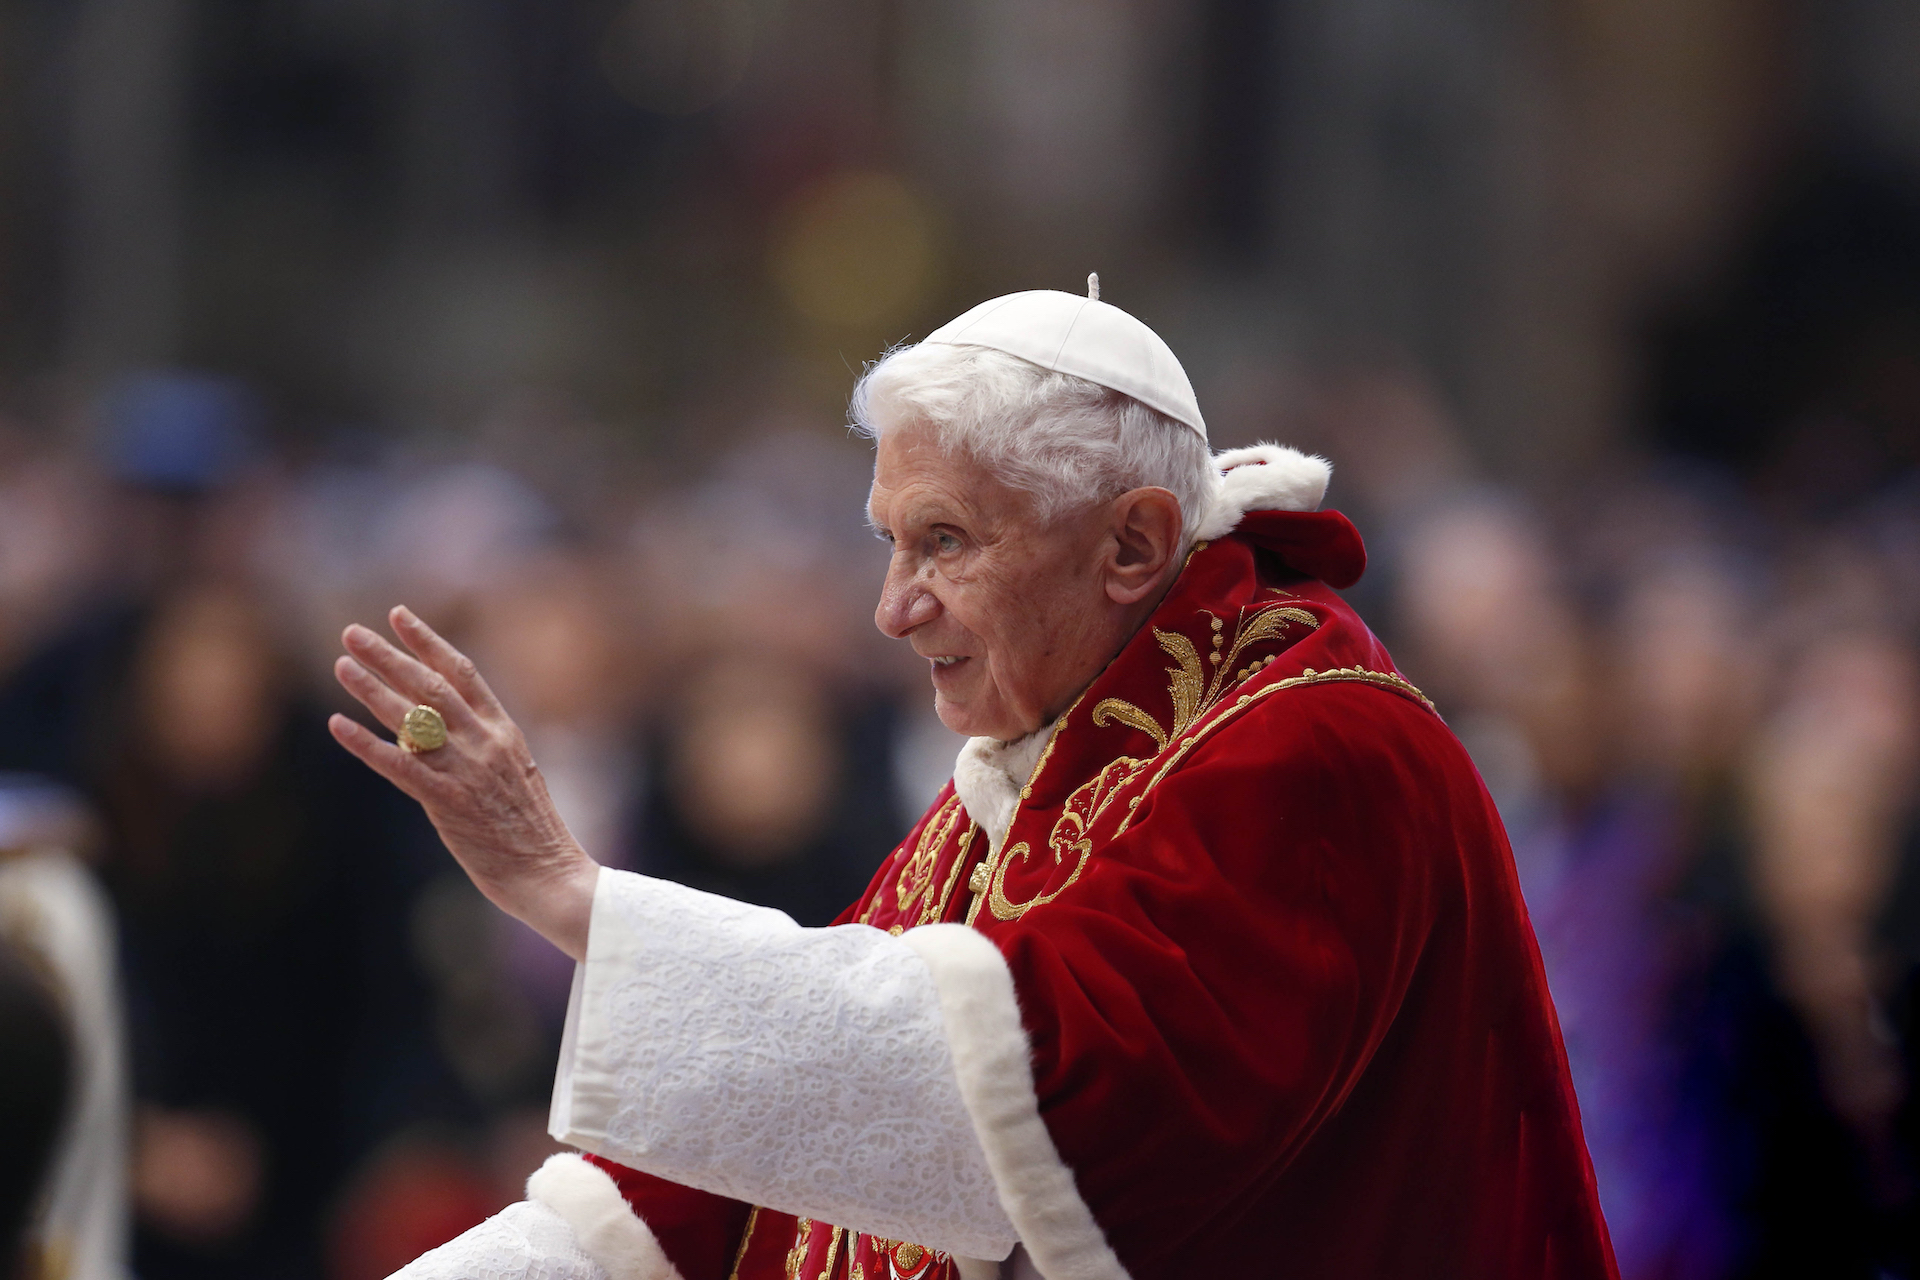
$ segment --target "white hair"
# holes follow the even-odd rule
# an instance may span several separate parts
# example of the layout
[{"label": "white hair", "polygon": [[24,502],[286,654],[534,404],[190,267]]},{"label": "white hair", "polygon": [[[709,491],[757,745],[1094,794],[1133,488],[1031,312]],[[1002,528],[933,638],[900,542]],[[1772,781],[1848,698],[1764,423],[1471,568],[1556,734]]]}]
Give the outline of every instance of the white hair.
[{"label": "white hair", "polygon": [[1213,507],[1218,477],[1208,444],[1195,430],[1124,394],[1073,375],[1049,371],[1024,359],[985,346],[924,344],[896,347],[867,369],[854,390],[850,411],[853,428],[875,442],[892,427],[913,424],[930,427],[943,447],[963,452],[994,472],[1003,482],[1032,494],[1042,519],[1049,520],[1140,487],[1161,487],[1173,493],[1181,507],[1183,544],[1192,544]]}]

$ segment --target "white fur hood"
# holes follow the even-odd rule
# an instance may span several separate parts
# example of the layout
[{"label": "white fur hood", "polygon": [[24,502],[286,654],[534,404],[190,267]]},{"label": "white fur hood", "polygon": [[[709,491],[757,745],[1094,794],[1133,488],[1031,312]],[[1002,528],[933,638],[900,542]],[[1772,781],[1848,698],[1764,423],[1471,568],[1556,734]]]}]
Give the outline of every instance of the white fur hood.
[{"label": "white fur hood", "polygon": [[1247,512],[1259,510],[1314,511],[1325,496],[1331,475],[1331,465],[1326,459],[1277,444],[1263,443],[1214,455],[1219,474],[1211,511],[1197,533],[1200,541],[1211,541],[1232,532]]}]

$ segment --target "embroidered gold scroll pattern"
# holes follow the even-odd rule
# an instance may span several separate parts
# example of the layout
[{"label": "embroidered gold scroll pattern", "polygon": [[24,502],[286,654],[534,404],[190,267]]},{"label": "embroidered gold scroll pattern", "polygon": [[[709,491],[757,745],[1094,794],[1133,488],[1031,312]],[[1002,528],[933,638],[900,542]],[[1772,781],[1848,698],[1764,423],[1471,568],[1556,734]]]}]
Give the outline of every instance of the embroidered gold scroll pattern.
[{"label": "embroidered gold scroll pattern", "polygon": [[[988,901],[988,895],[997,867],[1002,866],[1013,851],[1005,846],[1003,833],[1000,848],[990,847],[987,856],[974,869],[968,883],[973,897],[964,922],[971,927]],[[1084,692],[1055,720],[1042,753],[1019,794],[1022,802],[1031,798],[1035,784],[1047,766],[1065,726],[1085,696]]]},{"label": "embroidered gold scroll pattern", "polygon": [[943,919],[959,878],[960,873],[968,861],[971,845],[979,829],[978,824],[970,824],[967,830],[962,833],[945,884],[937,901],[930,897],[918,923],[923,924],[932,923]]},{"label": "embroidered gold scroll pattern", "polygon": [[1130,701],[1113,697],[1104,699],[1093,708],[1092,719],[1097,728],[1116,722],[1148,734],[1161,753],[1219,701],[1231,685],[1240,683],[1265,665],[1271,656],[1235,670],[1240,658],[1252,646],[1284,637],[1290,624],[1316,629],[1320,621],[1306,609],[1273,604],[1237,621],[1231,645],[1227,647],[1224,619],[1209,613],[1213,646],[1204,664],[1194,643],[1184,634],[1155,628],[1153,634],[1163,650],[1179,664],[1168,668],[1172,723],[1163,728],[1156,717]]},{"label": "embroidered gold scroll pattern", "polygon": [[1098,775],[1074,791],[1050,833],[1049,845],[1056,866],[1063,866],[1071,855],[1075,860],[1070,875],[1055,889],[1016,903],[1005,892],[1005,875],[1015,856],[1023,860],[1031,856],[1030,846],[1024,841],[1004,851],[990,872],[988,905],[997,920],[1014,920],[1033,908],[1053,900],[1078,880],[1092,853],[1091,828],[1115,797],[1151,761],[1124,756],[1106,765]]},{"label": "embroidered gold scroll pattern", "polygon": [[964,809],[956,795],[950,797],[924,826],[912,856],[903,865],[895,884],[895,893],[900,916],[904,919],[911,916],[924,898],[930,898],[940,854],[964,814]]},{"label": "embroidered gold scroll pattern", "polygon": [[1416,687],[1395,673],[1375,672],[1358,666],[1318,671],[1308,668],[1301,675],[1284,679],[1242,695],[1235,702],[1181,741],[1135,798],[1113,834],[1115,839],[1126,831],[1138,809],[1140,801],[1204,738],[1257,700],[1282,691],[1316,684],[1342,682],[1367,684],[1391,690],[1414,699],[1430,711],[1437,711],[1432,702]]}]

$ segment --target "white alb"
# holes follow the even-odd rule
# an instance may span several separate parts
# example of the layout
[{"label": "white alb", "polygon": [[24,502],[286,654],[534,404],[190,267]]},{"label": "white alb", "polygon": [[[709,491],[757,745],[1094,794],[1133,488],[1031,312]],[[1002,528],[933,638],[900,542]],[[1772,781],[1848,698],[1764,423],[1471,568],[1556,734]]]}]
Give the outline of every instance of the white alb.
[{"label": "white alb", "polygon": [[937,989],[927,964],[906,941],[869,926],[804,929],[785,915],[632,873],[602,870],[594,899],[587,959],[577,970],[549,1126],[556,1139],[672,1181],[809,1218],[974,1258],[1004,1258],[1017,1243],[956,1080]]}]

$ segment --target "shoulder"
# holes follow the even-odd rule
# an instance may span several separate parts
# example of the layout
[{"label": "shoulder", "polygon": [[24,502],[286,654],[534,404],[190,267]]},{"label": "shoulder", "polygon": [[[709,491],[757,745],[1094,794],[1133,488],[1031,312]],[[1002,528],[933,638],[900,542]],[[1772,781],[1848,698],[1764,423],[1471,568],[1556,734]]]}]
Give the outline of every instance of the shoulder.
[{"label": "shoulder", "polygon": [[1177,767],[1210,768],[1242,762],[1320,770],[1391,761],[1447,770],[1469,765],[1462,745],[1418,689],[1395,672],[1352,668],[1300,673],[1252,683],[1193,731]]}]

